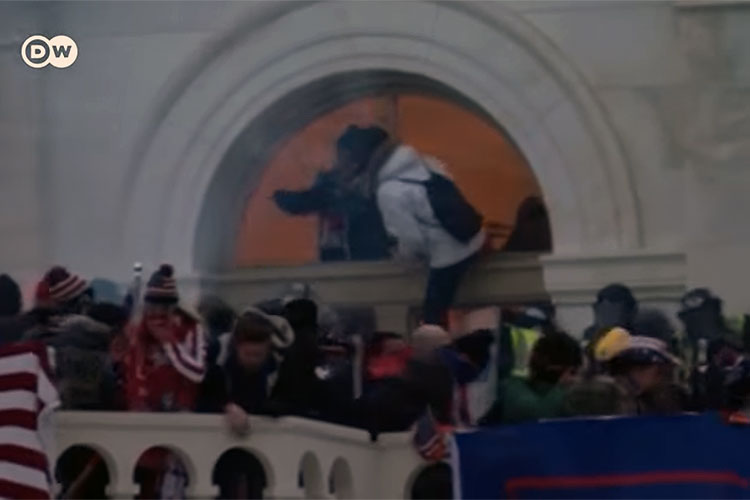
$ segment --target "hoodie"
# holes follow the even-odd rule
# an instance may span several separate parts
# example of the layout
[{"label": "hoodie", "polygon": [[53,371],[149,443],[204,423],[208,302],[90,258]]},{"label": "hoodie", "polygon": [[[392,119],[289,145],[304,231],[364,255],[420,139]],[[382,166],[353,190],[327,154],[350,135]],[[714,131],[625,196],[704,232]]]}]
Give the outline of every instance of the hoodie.
[{"label": "hoodie", "polygon": [[[283,413],[295,405],[290,401],[294,395],[280,394],[274,390],[279,376],[280,368],[288,351],[295,339],[295,332],[285,318],[280,316],[270,315],[255,307],[248,307],[242,314],[252,313],[265,319],[273,326],[274,330],[271,338],[272,350],[263,366],[255,372],[249,372],[243,369],[236,359],[232,341],[233,333],[225,333],[219,337],[219,352],[214,364],[210,366],[200,388],[197,406],[199,412],[221,412],[228,403],[235,403],[249,413],[260,414],[272,414]],[[295,390],[292,385],[288,390]]]},{"label": "hoodie", "polygon": [[427,181],[433,172],[448,177],[442,165],[437,159],[420,156],[411,146],[399,145],[379,169],[377,180],[376,197],[387,232],[398,241],[397,256],[410,260],[426,260],[432,268],[445,268],[458,263],[477,253],[483,247],[486,236],[482,230],[468,242],[464,243],[457,240],[443,228],[434,213],[425,187],[408,181]]}]

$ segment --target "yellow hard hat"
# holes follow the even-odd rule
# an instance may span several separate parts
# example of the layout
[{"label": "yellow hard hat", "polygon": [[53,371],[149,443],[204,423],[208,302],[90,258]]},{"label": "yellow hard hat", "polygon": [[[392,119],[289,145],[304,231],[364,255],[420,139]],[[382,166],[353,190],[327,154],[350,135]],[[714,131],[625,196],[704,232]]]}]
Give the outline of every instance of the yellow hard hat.
[{"label": "yellow hard hat", "polygon": [[629,348],[631,335],[626,329],[620,327],[616,327],[611,329],[600,338],[594,347],[594,357],[597,362],[606,362],[611,360]]}]

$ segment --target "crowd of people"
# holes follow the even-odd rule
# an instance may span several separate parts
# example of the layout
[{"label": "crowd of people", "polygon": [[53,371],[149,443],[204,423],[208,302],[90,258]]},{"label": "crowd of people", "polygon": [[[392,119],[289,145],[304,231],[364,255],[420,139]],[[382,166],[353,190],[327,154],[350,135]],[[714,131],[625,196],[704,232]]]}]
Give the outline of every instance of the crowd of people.
[{"label": "crowd of people", "polygon": [[[594,324],[574,338],[556,327],[554,306],[548,303],[503,307],[469,331],[424,323],[411,333],[360,330],[347,337],[328,320],[321,326],[321,305],[302,295],[275,298],[237,312],[218,297],[205,297],[194,312],[182,305],[171,266],[163,265],[152,274],[140,298],[131,294],[120,304],[97,301],[88,281],[58,265],[49,270],[37,285],[33,307],[23,312],[19,287],[8,275],[0,275],[0,343],[39,341],[52,348],[54,376],[64,409],[170,412],[183,411],[223,413],[229,428],[240,436],[252,432],[252,415],[294,415],[364,428],[374,441],[383,432],[412,431],[416,448],[426,460],[438,462],[447,457],[446,438],[454,428],[510,424],[544,419],[604,415],[653,415],[717,409],[734,423],[750,423],[750,357],[746,357],[750,327],[745,317],[733,322],[723,316],[721,300],[706,289],[692,290],[683,297],[679,314],[683,329],[673,328],[669,319],[657,310],[640,308],[628,287],[616,283],[601,289],[593,306]],[[222,494],[230,498],[239,486],[246,495],[250,486],[235,484],[238,476],[230,476]],[[155,475],[163,466],[163,458],[150,468]]]}]

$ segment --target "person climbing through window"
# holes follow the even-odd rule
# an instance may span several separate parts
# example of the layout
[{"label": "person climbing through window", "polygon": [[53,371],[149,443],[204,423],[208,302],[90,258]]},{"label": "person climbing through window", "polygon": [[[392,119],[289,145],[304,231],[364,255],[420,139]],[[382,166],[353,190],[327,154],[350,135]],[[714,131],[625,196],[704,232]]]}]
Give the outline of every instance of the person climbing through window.
[{"label": "person climbing through window", "polygon": [[382,260],[389,258],[389,243],[380,213],[374,199],[358,177],[358,172],[350,168],[351,158],[367,158],[387,137],[387,132],[373,127],[374,132],[362,138],[354,143],[343,135],[336,144],[337,157],[332,168],[319,174],[310,188],[301,191],[279,190],[274,193],[273,198],[279,208],[290,215],[304,215],[316,213],[319,217],[319,257],[321,261],[353,260],[357,261]]},{"label": "person climbing through window", "polygon": [[355,179],[352,183],[358,186],[361,192],[370,193],[376,201],[391,243],[392,254],[398,260],[427,262],[430,270],[423,306],[423,323],[446,325],[447,314],[463,276],[476,260],[487,238],[482,226],[482,217],[466,200],[441,163],[437,159],[422,155],[410,146],[398,143],[379,127],[362,128],[352,125],[346,129],[337,142],[339,153],[339,168]]}]

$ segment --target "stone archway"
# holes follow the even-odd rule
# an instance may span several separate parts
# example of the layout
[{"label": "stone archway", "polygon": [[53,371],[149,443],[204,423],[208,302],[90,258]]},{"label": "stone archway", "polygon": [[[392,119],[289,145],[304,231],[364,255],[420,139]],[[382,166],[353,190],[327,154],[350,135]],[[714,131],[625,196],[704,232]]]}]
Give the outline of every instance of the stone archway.
[{"label": "stone archway", "polygon": [[[214,52],[201,54],[185,68],[184,77],[166,92],[134,156],[132,182],[120,204],[127,215],[123,235],[124,257],[154,262],[169,257],[181,271],[194,273],[222,269],[222,232],[236,223],[237,206],[252,188],[253,167],[261,164],[258,156],[282,137],[273,127],[283,131],[291,122],[314,114],[330,103],[314,99],[316,86],[338,75],[389,75],[388,85],[417,85],[421,91],[447,93],[471,106],[506,130],[529,160],[542,187],[551,215],[556,254],[631,250],[641,245],[637,199],[616,139],[594,97],[578,73],[544,37],[501,4],[408,3],[401,6],[397,17],[387,3],[339,3],[288,4],[267,9],[268,21],[259,23],[257,12],[215,41]],[[293,115],[271,113],[279,102],[297,102]],[[355,79],[347,84],[349,93],[363,92],[371,83]],[[154,214],[153,206],[164,207]]]}]

